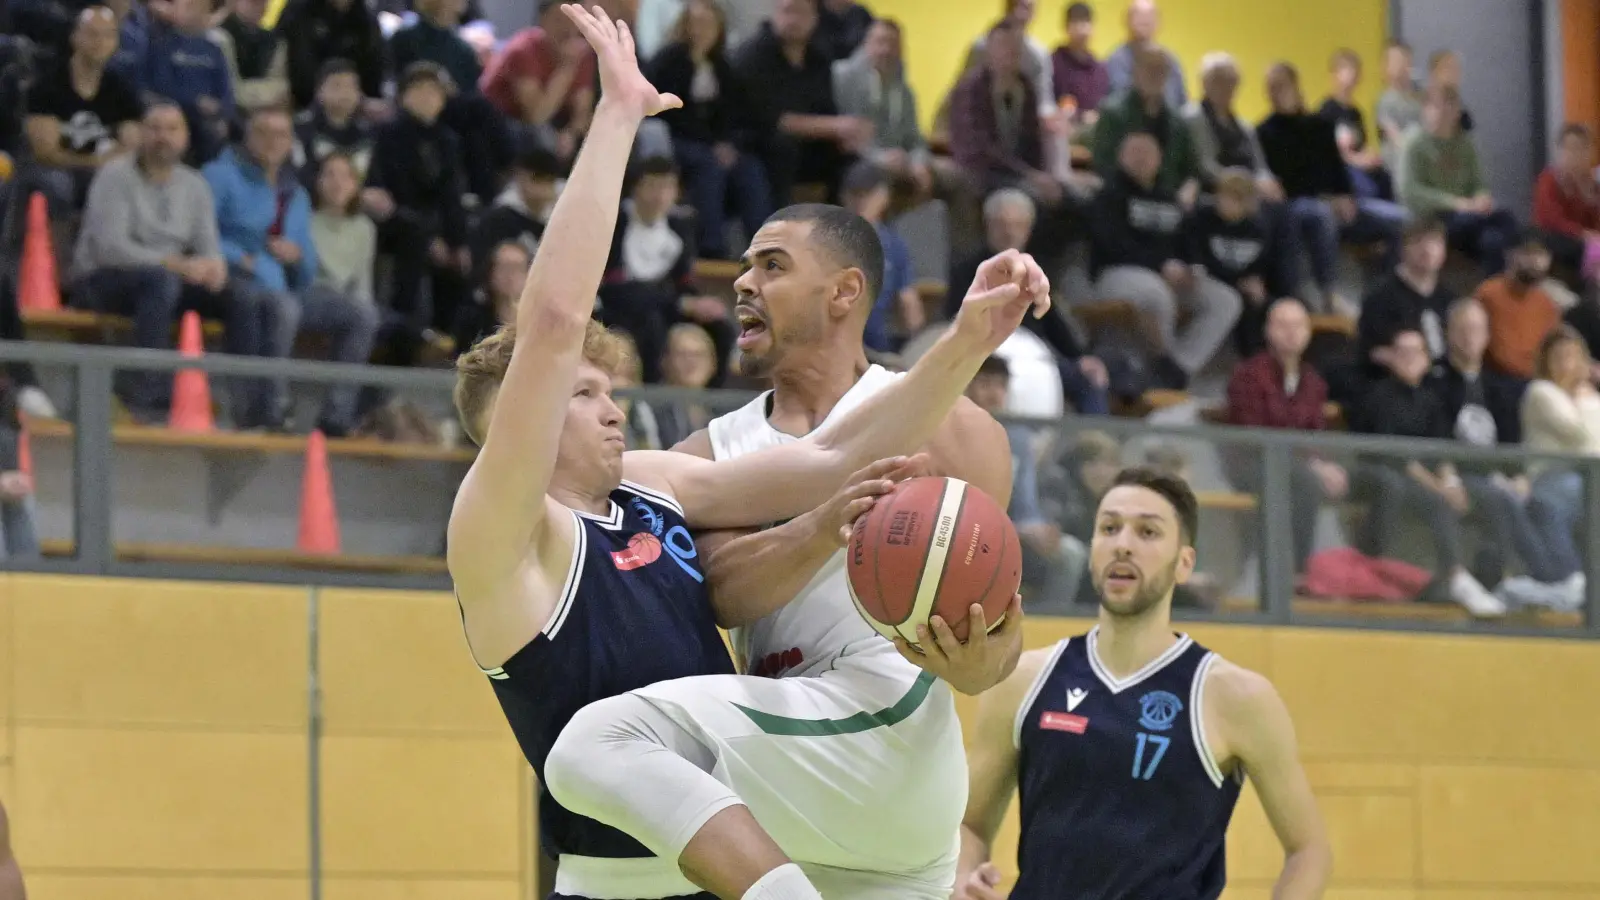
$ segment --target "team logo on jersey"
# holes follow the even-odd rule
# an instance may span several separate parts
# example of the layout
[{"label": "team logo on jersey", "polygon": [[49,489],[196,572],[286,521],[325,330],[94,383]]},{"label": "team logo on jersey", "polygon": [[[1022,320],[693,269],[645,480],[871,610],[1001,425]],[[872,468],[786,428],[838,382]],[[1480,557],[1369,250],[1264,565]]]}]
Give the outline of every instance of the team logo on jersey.
[{"label": "team logo on jersey", "polygon": [[654,562],[661,557],[663,549],[662,542],[653,534],[640,532],[634,535],[629,539],[628,545],[625,549],[612,552],[613,561],[619,570],[629,571],[641,568]]},{"label": "team logo on jersey", "polygon": [[1140,716],[1139,723],[1141,727],[1151,731],[1165,731],[1171,729],[1178,715],[1183,709],[1183,702],[1175,695],[1166,691],[1151,691],[1140,697]]},{"label": "team logo on jersey", "polygon": [[652,535],[658,538],[662,535],[664,524],[662,517],[657,511],[642,499],[636,497],[631,500],[631,508],[648,526]]},{"label": "team logo on jersey", "polygon": [[1069,712],[1075,710],[1080,703],[1086,698],[1087,690],[1080,688],[1070,688],[1067,693],[1067,708]]}]

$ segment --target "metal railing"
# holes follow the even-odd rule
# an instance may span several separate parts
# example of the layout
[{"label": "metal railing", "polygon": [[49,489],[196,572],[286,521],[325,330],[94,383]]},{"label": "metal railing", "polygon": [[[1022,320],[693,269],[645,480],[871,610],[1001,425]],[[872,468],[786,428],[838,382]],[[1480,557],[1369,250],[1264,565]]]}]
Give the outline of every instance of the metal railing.
[{"label": "metal railing", "polygon": [[[1048,458],[1057,460],[1086,431],[1103,432],[1115,441],[1174,450],[1188,448],[1198,470],[1191,480],[1202,497],[1201,570],[1216,561],[1256,580],[1258,603],[1224,605],[1221,610],[1183,612],[1182,617],[1259,624],[1335,624],[1346,626],[1600,637],[1600,458],[1536,454],[1514,448],[1482,448],[1449,441],[1419,441],[1331,432],[1310,433],[1199,424],[1175,426],[1130,419],[1069,417],[1060,421],[1020,421],[1053,446]],[[1520,468],[1531,463],[1557,466],[1579,473],[1583,482],[1578,533],[1587,593],[1579,621],[1558,628],[1519,617],[1507,622],[1413,620],[1297,610],[1292,487],[1296,457],[1310,452],[1338,460],[1451,460],[1459,466]],[[267,582],[310,585],[448,589],[448,578],[432,574],[387,574],[272,566],[119,560],[112,537],[115,374],[120,370],[172,372],[193,367],[219,377],[281,378],[303,383],[368,385],[389,391],[447,397],[454,378],[449,371],[373,367],[300,360],[270,360],[213,354],[193,359],[162,351],[29,342],[0,342],[0,363],[31,363],[38,367],[72,371],[70,407],[74,444],[73,557],[5,564],[9,569],[106,576]],[[750,394],[643,388],[622,393],[639,401],[660,404],[689,401],[721,409],[746,401]],[[1252,493],[1233,490],[1225,472],[1229,456],[1245,458],[1260,482]],[[1233,554],[1208,552],[1207,540],[1229,537],[1245,549]]]}]

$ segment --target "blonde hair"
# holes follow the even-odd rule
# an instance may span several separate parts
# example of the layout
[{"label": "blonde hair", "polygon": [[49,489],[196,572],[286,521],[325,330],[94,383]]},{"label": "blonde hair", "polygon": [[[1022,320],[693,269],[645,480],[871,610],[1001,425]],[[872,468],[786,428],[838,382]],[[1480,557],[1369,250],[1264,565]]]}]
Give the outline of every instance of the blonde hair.
[{"label": "blonde hair", "polygon": [[[457,359],[453,399],[463,431],[476,444],[481,446],[487,433],[495,397],[508,369],[515,346],[516,330],[514,323],[505,325],[481,340]],[[631,344],[620,333],[612,332],[598,322],[591,320],[585,330],[582,353],[583,360],[613,376],[627,371],[632,357]]]},{"label": "blonde hair", "polygon": [[1256,184],[1252,173],[1240,167],[1228,167],[1221,172],[1217,180],[1216,194],[1230,196],[1241,202],[1248,204],[1256,199]]}]

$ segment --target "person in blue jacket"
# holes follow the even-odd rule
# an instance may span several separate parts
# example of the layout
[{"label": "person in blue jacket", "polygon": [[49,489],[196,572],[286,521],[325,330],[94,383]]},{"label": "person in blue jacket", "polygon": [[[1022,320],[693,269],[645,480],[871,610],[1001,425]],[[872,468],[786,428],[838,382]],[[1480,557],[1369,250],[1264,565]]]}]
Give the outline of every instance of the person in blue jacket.
[{"label": "person in blue jacket", "polygon": [[[251,116],[242,145],[228,148],[201,170],[213,193],[221,249],[229,269],[231,290],[257,295],[263,312],[261,355],[280,359],[291,353],[302,312],[295,293],[311,286],[317,269],[310,231],[310,198],[287,162],[293,141],[292,120],[286,109],[261,109]],[[237,426],[275,428],[283,425],[286,387],[251,378],[241,388],[234,416]]]}]

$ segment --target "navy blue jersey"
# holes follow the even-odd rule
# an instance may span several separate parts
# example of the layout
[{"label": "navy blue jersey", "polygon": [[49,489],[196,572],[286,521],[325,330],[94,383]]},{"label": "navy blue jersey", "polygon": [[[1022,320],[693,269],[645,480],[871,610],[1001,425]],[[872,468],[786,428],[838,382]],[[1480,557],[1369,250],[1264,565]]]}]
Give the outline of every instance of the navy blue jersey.
[{"label": "navy blue jersey", "polygon": [[1215,900],[1225,888],[1225,833],[1241,788],[1241,779],[1222,773],[1203,740],[1201,685],[1217,656],[1185,636],[1139,672],[1118,680],[1100,664],[1095,650],[1097,631],[1062,642],[1019,710],[1016,728],[1021,825],[1018,880],[1010,900]]},{"label": "navy blue jersey", "polygon": [[[573,555],[555,611],[541,633],[500,667],[486,672],[520,746],[542,783],[545,759],[564,726],[586,704],[660,682],[688,676],[735,673],[734,666],[716,625],[696,549],[676,501],[626,481],[612,493],[608,517],[577,512]],[[539,802],[539,835],[546,854],[612,858],[651,857],[651,852],[627,834],[566,810],[541,787]]]}]

